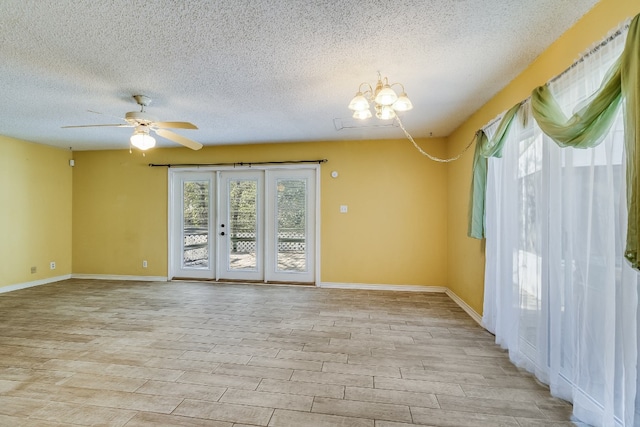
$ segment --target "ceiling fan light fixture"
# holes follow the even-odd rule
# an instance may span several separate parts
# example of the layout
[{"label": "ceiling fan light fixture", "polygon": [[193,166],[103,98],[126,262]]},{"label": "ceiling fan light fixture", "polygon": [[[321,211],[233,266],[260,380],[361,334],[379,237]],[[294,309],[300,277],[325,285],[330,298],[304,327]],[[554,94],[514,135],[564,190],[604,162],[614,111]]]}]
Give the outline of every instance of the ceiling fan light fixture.
[{"label": "ceiling fan light fixture", "polygon": [[149,135],[149,131],[145,129],[141,129],[137,128],[134,132],[130,139],[131,144],[135,147],[143,151],[152,148],[156,145],[156,139]]}]

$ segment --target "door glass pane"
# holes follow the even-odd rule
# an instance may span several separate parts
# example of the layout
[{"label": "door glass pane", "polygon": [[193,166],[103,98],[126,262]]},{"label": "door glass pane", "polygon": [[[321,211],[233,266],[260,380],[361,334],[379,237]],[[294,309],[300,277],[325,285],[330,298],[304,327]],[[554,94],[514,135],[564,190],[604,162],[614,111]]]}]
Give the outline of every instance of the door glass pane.
[{"label": "door glass pane", "polygon": [[276,183],[277,189],[276,209],[277,221],[276,227],[277,245],[277,271],[305,272],[307,268],[306,243],[306,205],[307,192],[306,185],[306,179],[278,179]]},{"label": "door glass pane", "polygon": [[228,257],[229,263],[228,268],[231,270],[257,270],[256,254],[257,244],[257,180],[238,179],[240,180],[230,180],[228,189],[229,199],[229,232]]},{"label": "door glass pane", "polygon": [[183,268],[209,268],[209,181],[185,181],[183,184],[183,254],[182,258]]}]

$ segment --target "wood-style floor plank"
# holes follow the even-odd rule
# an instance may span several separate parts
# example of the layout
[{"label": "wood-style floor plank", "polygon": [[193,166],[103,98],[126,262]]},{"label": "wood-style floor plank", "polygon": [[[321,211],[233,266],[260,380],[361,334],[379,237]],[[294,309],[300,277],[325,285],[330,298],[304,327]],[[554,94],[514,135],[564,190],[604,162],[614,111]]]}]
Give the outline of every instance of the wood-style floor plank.
[{"label": "wood-style floor plank", "polygon": [[529,374],[516,369],[488,332],[480,327],[445,294],[433,293],[323,289],[311,287],[197,282],[148,282],[72,279],[52,284],[0,294],[0,424],[34,426],[98,425],[127,427],[159,425],[236,427],[245,426],[339,426],[398,427],[423,426],[570,426],[571,404],[555,398]]}]

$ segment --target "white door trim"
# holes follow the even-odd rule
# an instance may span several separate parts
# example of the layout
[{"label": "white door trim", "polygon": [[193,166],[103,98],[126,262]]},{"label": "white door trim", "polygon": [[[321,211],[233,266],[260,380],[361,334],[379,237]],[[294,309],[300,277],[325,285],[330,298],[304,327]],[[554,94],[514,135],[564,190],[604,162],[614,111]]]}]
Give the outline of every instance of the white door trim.
[{"label": "white door trim", "polygon": [[[218,188],[220,173],[226,171],[255,170],[279,170],[283,169],[312,170],[315,175],[315,255],[314,260],[315,282],[316,286],[321,283],[321,217],[320,213],[321,207],[321,199],[320,195],[321,189],[321,164],[299,164],[265,165],[256,164],[248,166],[202,166],[172,167],[168,168],[168,221],[167,225],[168,241],[167,251],[168,281],[175,277],[176,272],[172,252],[173,245],[177,244],[172,228],[177,214],[173,201],[174,195],[174,182],[180,174],[187,172],[208,172],[215,174],[214,187]],[[215,205],[214,210],[216,223],[219,216],[220,197],[217,190],[214,190]],[[214,274],[214,280],[219,280],[220,276],[219,263],[215,259]],[[214,239],[212,247],[213,254],[217,255],[220,249],[218,239]],[[215,226],[213,232],[218,231]]]},{"label": "white door trim", "polygon": [[[186,171],[180,174],[170,174],[169,187],[169,191],[168,242],[168,266],[169,278],[178,277],[186,277],[202,279],[215,279],[215,267],[214,258],[216,254],[213,242],[212,235],[214,228],[212,221],[216,221],[217,213],[212,211],[211,201],[216,198],[216,185],[215,176],[210,173],[199,171]],[[182,208],[181,196],[183,189],[183,184],[187,181],[206,181],[209,185],[209,210],[207,247],[208,257],[208,268],[188,270],[191,274],[185,276],[183,268],[181,264],[183,254],[182,247],[184,237],[182,233],[183,229],[183,212],[178,207]]]}]

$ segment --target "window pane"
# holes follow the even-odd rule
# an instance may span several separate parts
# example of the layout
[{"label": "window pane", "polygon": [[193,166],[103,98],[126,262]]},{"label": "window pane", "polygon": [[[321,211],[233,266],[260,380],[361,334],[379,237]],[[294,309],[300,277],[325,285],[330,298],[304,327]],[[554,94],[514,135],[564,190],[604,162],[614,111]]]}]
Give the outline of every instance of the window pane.
[{"label": "window pane", "polygon": [[307,272],[307,266],[306,226],[307,186],[306,179],[278,179],[276,183],[277,187],[277,227],[276,231],[277,239],[277,272]]},{"label": "window pane", "polygon": [[228,257],[229,263],[228,268],[231,270],[246,270],[257,271],[256,253],[257,243],[257,180],[230,180],[229,185],[229,234]]},{"label": "window pane", "polygon": [[209,181],[186,181],[183,185],[183,268],[208,268],[209,266],[209,197]]}]

